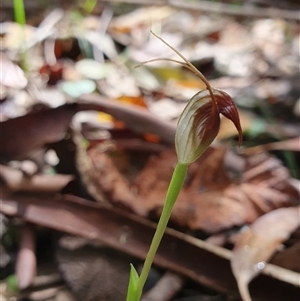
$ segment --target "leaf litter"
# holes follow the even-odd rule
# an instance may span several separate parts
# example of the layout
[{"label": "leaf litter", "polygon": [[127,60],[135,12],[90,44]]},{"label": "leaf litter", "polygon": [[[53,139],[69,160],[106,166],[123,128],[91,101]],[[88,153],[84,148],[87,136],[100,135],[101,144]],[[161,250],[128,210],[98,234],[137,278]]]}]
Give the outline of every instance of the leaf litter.
[{"label": "leaf litter", "polygon": [[[243,300],[247,301],[251,301],[251,298],[247,288],[248,284],[265,266],[274,253],[279,247],[281,243],[288,239],[295,230],[300,227],[300,222],[299,218],[300,212],[300,207],[294,207],[290,208],[281,208],[270,212],[259,218],[248,227],[242,231],[236,241],[231,262],[233,272],[238,282],[238,284]],[[297,258],[290,258],[290,260],[297,260]]]},{"label": "leaf litter", "polygon": [[[157,265],[209,287],[216,292],[237,296],[237,289],[228,260],[231,255],[232,266],[243,296],[248,299],[244,289],[255,275],[253,268],[257,263],[264,262],[263,276],[258,276],[249,287],[252,300],[294,300],[298,290],[292,285],[299,269],[286,258],[296,258],[298,250],[296,226],[288,228],[289,223],[280,223],[285,219],[275,214],[282,209],[286,220],[291,222],[299,199],[299,180],[290,176],[287,162],[299,162],[293,153],[298,151],[296,112],[299,91],[297,80],[299,54],[297,50],[297,30],[292,22],[271,18],[236,20],[228,15],[217,16],[166,7],[144,7],[115,18],[117,6],[104,9],[97,5],[98,13],[87,16],[78,14],[76,19],[73,8],[65,11],[55,9],[43,19],[43,15],[33,22],[37,27],[26,27],[25,45],[32,63],[25,73],[18,67],[19,29],[6,23],[2,36],[5,53],[0,58],[6,62],[7,72],[1,83],[1,163],[9,165],[1,165],[1,212],[21,220],[52,229],[89,238],[104,229],[109,238],[96,237],[106,246],[140,259],[144,258],[148,244],[124,245],[130,234],[127,227],[129,219],[111,229],[104,222],[86,223],[95,216],[92,202],[78,201],[85,215],[74,209],[77,205],[65,200],[65,192],[102,202],[111,210],[110,218],[117,221],[122,217],[112,217],[115,211],[137,215],[144,223],[146,219],[157,220],[175,161],[173,146],[176,119],[187,101],[203,84],[186,71],[169,64],[149,66],[133,70],[136,61],[150,60],[166,52],[165,56],[172,58],[160,42],[149,37],[150,27],[163,28],[161,35],[212,78],[216,87],[225,88],[245,111],[243,121],[245,146],[237,153],[228,147],[227,141],[235,139],[230,128],[223,123],[222,133],[203,158],[193,163],[183,190],[173,212],[170,226],[188,232],[183,240],[176,236],[167,238],[163,247],[167,251]],[[82,260],[86,262],[91,247],[84,247],[78,258],[69,250],[67,254],[75,257],[68,262],[66,258],[61,259],[60,268],[65,279],[76,293],[82,294],[83,276],[75,283],[69,276],[73,266]],[[32,247],[28,269],[20,259],[16,265],[22,289],[34,280],[35,258],[41,252]],[[104,122],[102,113],[76,124],[74,116],[79,112],[88,110],[104,112],[113,116]],[[216,251],[210,243],[191,237],[196,232],[207,241],[222,234],[221,248]],[[249,258],[236,254],[252,241],[259,246],[256,254],[249,253]],[[48,149],[56,149],[59,160],[58,166],[49,164],[45,157]],[[23,159],[33,160],[37,167],[33,173],[27,173]],[[244,242],[246,235],[243,227],[255,228],[255,239]],[[269,227],[258,226],[266,218],[274,213],[274,225]],[[202,246],[196,250],[186,248],[186,239]],[[113,229],[119,229],[123,235],[118,234],[115,241],[109,239]],[[30,214],[20,213],[18,206],[28,208]],[[264,119],[264,127],[259,131],[252,130],[258,128],[260,119]],[[191,263],[183,260],[188,249]],[[168,248],[174,244],[178,246],[178,253]],[[202,257],[198,266],[194,271],[195,259]],[[135,242],[144,241],[146,230]],[[93,298],[91,292],[83,295],[86,300]],[[21,243],[18,256],[23,256],[24,248]],[[288,159],[287,154],[278,150],[293,151]],[[284,268],[268,265],[269,260]],[[244,265],[244,269],[234,268],[236,264]],[[215,272],[216,265],[225,276]],[[15,227],[15,219],[10,219],[11,227]],[[279,240],[275,234],[286,233]],[[48,199],[50,194],[59,193],[55,197]],[[96,91],[92,96],[82,93]],[[232,253],[228,258],[231,246],[235,245]],[[56,93],[50,98],[50,88]],[[32,205],[26,195],[35,200]],[[39,233],[39,228],[33,227],[35,234]],[[39,202],[46,205],[37,209]],[[199,288],[195,295],[203,294]],[[127,51],[118,54],[123,47]],[[143,108],[134,106],[141,103]]]}]

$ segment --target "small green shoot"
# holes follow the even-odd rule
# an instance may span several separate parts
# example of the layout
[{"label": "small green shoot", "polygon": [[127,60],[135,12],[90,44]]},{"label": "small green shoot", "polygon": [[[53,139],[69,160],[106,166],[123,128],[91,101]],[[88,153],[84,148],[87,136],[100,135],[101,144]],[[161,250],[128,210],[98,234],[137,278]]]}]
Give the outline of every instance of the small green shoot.
[{"label": "small green shoot", "polygon": [[136,299],[137,299],[137,286],[139,281],[139,277],[137,272],[132,264],[130,264],[130,275],[128,287],[127,296],[126,301],[130,301]]}]

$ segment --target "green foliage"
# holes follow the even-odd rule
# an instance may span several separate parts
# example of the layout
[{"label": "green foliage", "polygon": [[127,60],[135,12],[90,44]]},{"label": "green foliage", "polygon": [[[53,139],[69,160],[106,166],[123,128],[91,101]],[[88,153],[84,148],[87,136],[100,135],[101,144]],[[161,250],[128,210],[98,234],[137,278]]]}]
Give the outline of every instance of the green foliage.
[{"label": "green foliage", "polygon": [[139,277],[137,272],[132,264],[130,264],[130,275],[128,287],[127,296],[126,301],[133,301],[138,300],[137,295],[137,288],[139,280]]},{"label": "green foliage", "polygon": [[17,293],[18,295],[18,281],[16,275],[12,274],[14,275],[11,275],[6,278],[7,288],[8,292],[16,295]]},{"label": "green foliage", "polygon": [[[25,27],[26,23],[26,19],[24,3],[23,0],[14,0],[13,4],[14,8],[14,14],[15,22],[16,22],[22,26]],[[20,52],[20,64],[23,71],[27,71],[28,69],[28,54],[26,49],[24,47]],[[24,29],[26,28],[23,28],[23,33],[22,42],[25,42],[25,33]]]},{"label": "green foliage", "polygon": [[14,14],[15,22],[16,22],[21,25],[25,25],[26,24],[26,20],[24,4],[23,0],[14,0],[13,4],[14,6]]}]

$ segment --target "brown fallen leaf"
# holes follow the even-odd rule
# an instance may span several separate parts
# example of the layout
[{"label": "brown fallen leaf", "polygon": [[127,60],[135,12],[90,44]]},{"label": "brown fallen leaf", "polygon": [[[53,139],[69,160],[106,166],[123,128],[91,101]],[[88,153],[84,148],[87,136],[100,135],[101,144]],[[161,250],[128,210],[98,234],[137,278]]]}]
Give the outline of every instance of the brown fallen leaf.
[{"label": "brown fallen leaf", "polygon": [[[295,204],[299,193],[288,183],[289,176],[288,172],[278,160],[264,153],[263,157],[253,163],[246,159],[245,169],[240,178],[233,181],[224,167],[224,159],[227,149],[223,148],[216,149],[210,148],[201,159],[192,164],[188,174],[188,178],[175,206],[172,215],[171,220],[177,224],[192,229],[200,229],[210,233],[215,233],[236,226],[240,226],[252,222],[260,216],[265,213],[278,208],[291,206]],[[131,201],[132,208],[143,205],[147,212],[154,212],[159,215],[168,185],[176,160],[175,152],[168,150],[155,157],[151,157],[144,168],[137,177],[132,188],[139,197],[139,201]],[[266,166],[262,166],[262,159],[267,162]],[[142,210],[133,210],[138,213]]]},{"label": "brown fallen leaf", "polygon": [[[102,199],[110,200],[114,205],[120,205],[124,207],[130,208],[136,197],[134,195],[131,191],[128,180],[120,173],[109,156],[105,153],[100,152],[95,148],[88,151],[90,163],[89,169],[83,179],[86,185],[88,191],[95,199],[99,201],[102,195]],[[81,165],[87,166],[87,163],[82,162]]]},{"label": "brown fallen leaf", "polygon": [[251,301],[251,299],[248,288],[249,282],[263,270],[266,265],[266,262],[270,259],[281,243],[285,241],[300,225],[300,206],[296,207],[286,208],[281,208],[268,213],[258,219],[248,228],[243,231],[237,240],[234,248],[231,263],[232,269],[238,284],[241,295],[244,301]]},{"label": "brown fallen leaf", "polygon": [[115,101],[109,100],[95,94],[90,95],[86,95],[79,99],[79,103],[66,104],[59,107],[29,114],[5,121],[0,123],[0,146],[0,162],[6,162],[10,160],[17,160],[31,157],[36,151],[42,148],[47,144],[53,143],[63,139],[74,115],[80,111],[88,111],[92,110],[101,111],[110,114],[117,119],[124,122],[129,128],[136,132],[144,134],[149,133],[159,136],[163,141],[174,145],[175,128],[175,124],[161,120],[149,112],[145,109],[132,105],[119,103]]},{"label": "brown fallen leaf", "polygon": [[[261,215],[277,208],[294,206],[300,193],[291,185],[289,173],[279,160],[265,153],[244,159],[245,163],[239,172],[240,176],[233,180],[225,168],[224,162],[228,150],[224,148],[209,148],[202,158],[191,165],[186,182],[175,206],[170,220],[178,225],[192,229],[200,229],[210,233],[215,233],[233,227],[251,223]],[[151,156],[144,167],[135,178],[131,186],[125,174],[121,173],[108,153],[103,152],[95,147],[88,151],[89,159],[93,163],[88,172],[89,176],[88,187],[92,186],[94,191],[88,190],[95,199],[103,192],[107,200],[118,207],[126,208],[142,216],[152,215],[159,216],[176,160],[175,150],[167,150]]]},{"label": "brown fallen leaf", "polygon": [[157,135],[162,141],[174,146],[174,140],[176,128],[176,124],[174,123],[163,120],[152,114],[145,109],[135,105],[123,104],[119,102],[107,99],[99,95],[95,94],[90,94],[79,97],[79,110],[91,110],[102,111],[125,123],[127,127],[135,132],[144,134],[148,133]]},{"label": "brown fallen leaf", "polygon": [[[23,220],[32,223],[90,239],[140,259],[144,259],[155,229],[155,225],[144,219],[128,214],[121,210],[116,209],[102,203],[94,203],[72,196],[62,196],[62,198],[48,196],[40,197],[29,195],[18,195],[0,194],[0,211],[9,216],[17,216]],[[165,234],[154,263],[161,268],[168,269],[202,284],[219,292],[228,293],[232,296],[237,294],[237,287],[228,260],[231,255],[231,251],[220,248],[180,232],[168,229]],[[292,301],[298,301],[298,287],[295,286],[300,274],[281,268],[278,274],[278,267],[267,264],[264,275],[258,277],[252,292],[254,301],[264,301],[268,300],[277,301],[287,300]]]},{"label": "brown fallen leaf", "polygon": [[15,159],[29,158],[38,150],[48,143],[54,143],[64,138],[66,131],[73,116],[77,110],[77,104],[72,104],[70,105],[66,105],[53,109],[49,109],[8,120],[0,123],[0,143],[1,147],[0,152],[0,161],[3,162]]},{"label": "brown fallen leaf", "polygon": [[273,189],[278,190],[283,193],[293,198],[299,198],[299,183],[292,184],[294,183],[296,179],[291,178],[288,169],[283,166],[281,161],[275,157],[265,152],[254,155],[251,155],[247,157],[245,170],[241,177],[241,182],[245,183],[249,182],[255,185],[259,185],[263,187],[269,187]]}]

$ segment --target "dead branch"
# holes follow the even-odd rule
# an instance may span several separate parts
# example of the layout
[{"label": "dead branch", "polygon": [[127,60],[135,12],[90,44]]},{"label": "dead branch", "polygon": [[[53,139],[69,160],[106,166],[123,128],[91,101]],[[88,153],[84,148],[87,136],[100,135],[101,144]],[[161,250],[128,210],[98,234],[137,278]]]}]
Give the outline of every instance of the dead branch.
[{"label": "dead branch", "polygon": [[164,5],[168,5],[173,7],[182,9],[187,10],[199,11],[211,13],[225,14],[238,17],[270,18],[280,18],[293,21],[300,21],[300,14],[298,10],[294,11],[290,10],[286,10],[274,8],[265,8],[250,6],[243,6],[239,7],[228,4],[204,1],[190,2],[179,0],[102,0],[102,2],[121,3],[130,3],[142,5],[160,6]]}]

